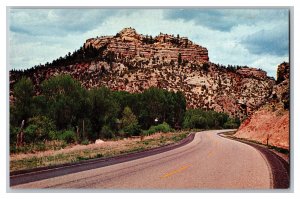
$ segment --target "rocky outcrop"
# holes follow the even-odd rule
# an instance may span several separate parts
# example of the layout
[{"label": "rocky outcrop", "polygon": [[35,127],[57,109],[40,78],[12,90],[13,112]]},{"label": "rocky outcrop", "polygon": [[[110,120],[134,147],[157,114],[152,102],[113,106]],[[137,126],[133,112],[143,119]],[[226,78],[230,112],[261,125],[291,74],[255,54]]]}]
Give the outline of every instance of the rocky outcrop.
[{"label": "rocky outcrop", "polygon": [[264,71],[260,69],[252,68],[242,68],[237,70],[237,73],[240,74],[245,77],[251,77],[256,78],[262,80],[267,78],[267,73]]},{"label": "rocky outcrop", "polygon": [[287,79],[289,79],[290,70],[289,63],[283,62],[285,63],[283,63],[278,66],[277,75],[277,81],[276,79],[277,84],[278,84]]},{"label": "rocky outcrop", "polygon": [[265,144],[267,144],[285,149],[289,149],[289,63],[283,63],[278,66],[278,72],[277,83],[274,87],[271,95],[266,104],[262,106],[243,122],[235,135],[236,137],[241,138],[252,140]]},{"label": "rocky outcrop", "polygon": [[[196,44],[184,37],[161,34],[155,37],[141,35],[131,28],[126,28],[114,36],[106,36],[88,39],[83,46],[85,48],[92,46],[98,49],[101,49],[104,56],[109,54],[114,59],[106,60],[95,60],[56,67],[39,67],[23,73],[10,72],[11,89],[21,75],[27,75],[32,79],[38,95],[41,82],[50,77],[60,74],[69,74],[74,78],[81,82],[84,87],[89,88],[105,86],[113,90],[122,90],[130,92],[140,92],[152,86],[162,88],[171,91],[183,91],[187,101],[187,108],[201,108],[207,110],[214,110],[220,112],[225,112],[234,117],[245,118],[260,106],[265,103],[272,93],[272,89],[275,82],[273,79],[266,76],[266,72],[255,68],[243,67],[236,70],[230,70],[222,66],[209,62],[208,53],[207,49]],[[10,95],[13,101],[12,89]]]},{"label": "rocky outcrop", "polygon": [[137,57],[144,58],[155,58],[160,60],[169,61],[178,61],[179,53],[183,61],[184,60],[190,61],[205,62],[209,61],[208,53],[207,49],[192,42],[185,37],[182,37],[165,34],[161,34],[153,38],[150,36],[146,36],[138,34],[135,29],[131,28],[125,28],[119,32],[116,36],[106,36],[88,39],[84,45],[84,47],[88,47],[90,45],[98,49],[105,46],[107,49],[105,53],[110,51],[115,53],[117,57],[121,57],[125,59]]}]

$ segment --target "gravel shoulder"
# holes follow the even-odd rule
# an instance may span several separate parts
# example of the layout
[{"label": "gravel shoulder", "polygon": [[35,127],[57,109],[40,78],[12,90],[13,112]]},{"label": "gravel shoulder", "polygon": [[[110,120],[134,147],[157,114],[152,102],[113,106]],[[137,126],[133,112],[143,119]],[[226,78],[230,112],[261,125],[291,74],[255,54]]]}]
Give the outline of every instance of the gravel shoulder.
[{"label": "gravel shoulder", "polygon": [[267,146],[247,140],[234,137],[234,132],[229,133],[225,134],[220,134],[220,136],[235,140],[249,145],[253,147],[257,150],[264,156],[270,167],[272,175],[273,187],[275,189],[286,189],[290,188],[290,168],[289,157],[289,153],[282,153],[275,149],[270,148]]}]

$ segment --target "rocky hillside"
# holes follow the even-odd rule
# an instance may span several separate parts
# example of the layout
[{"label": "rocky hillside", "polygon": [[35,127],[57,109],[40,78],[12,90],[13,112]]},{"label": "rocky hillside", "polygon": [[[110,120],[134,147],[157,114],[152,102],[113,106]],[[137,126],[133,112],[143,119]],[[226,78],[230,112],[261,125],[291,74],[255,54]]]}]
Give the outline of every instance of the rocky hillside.
[{"label": "rocky hillside", "polygon": [[208,110],[214,110],[228,113],[230,116],[244,118],[263,104],[265,103],[272,93],[272,88],[275,83],[274,79],[268,77],[265,71],[259,69],[246,67],[225,67],[209,62],[208,50],[205,47],[195,44],[186,37],[175,36],[162,33],[155,37],[139,34],[132,28],[125,28],[114,36],[105,36],[88,39],[80,50],[45,65],[39,66],[23,71],[10,71],[10,102],[14,101],[13,91],[12,89],[14,84],[21,76],[25,75],[31,78],[35,85],[36,93],[39,94],[39,86],[42,81],[58,74],[69,74],[78,80],[87,88],[105,86],[115,90],[122,90],[130,92],[140,92],[152,86],[175,91],[182,91],[185,93],[188,108],[202,108]]},{"label": "rocky hillside", "polygon": [[276,84],[273,88],[272,94],[269,99],[267,103],[256,111],[242,123],[235,136],[239,138],[243,138],[257,141],[264,144],[268,144],[274,146],[282,148],[289,149],[289,70],[290,68],[288,63],[283,63],[278,66],[277,79]]}]

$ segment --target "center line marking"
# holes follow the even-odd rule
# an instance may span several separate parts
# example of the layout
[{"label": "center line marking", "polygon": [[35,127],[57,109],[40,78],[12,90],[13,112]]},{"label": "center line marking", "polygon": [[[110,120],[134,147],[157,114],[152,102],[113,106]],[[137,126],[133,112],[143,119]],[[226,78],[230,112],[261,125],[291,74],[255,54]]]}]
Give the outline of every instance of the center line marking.
[{"label": "center line marking", "polygon": [[179,168],[170,172],[165,174],[166,175],[164,175],[159,178],[166,178],[171,176],[177,173],[181,172],[185,170],[192,165],[190,164],[188,165],[186,165]]}]

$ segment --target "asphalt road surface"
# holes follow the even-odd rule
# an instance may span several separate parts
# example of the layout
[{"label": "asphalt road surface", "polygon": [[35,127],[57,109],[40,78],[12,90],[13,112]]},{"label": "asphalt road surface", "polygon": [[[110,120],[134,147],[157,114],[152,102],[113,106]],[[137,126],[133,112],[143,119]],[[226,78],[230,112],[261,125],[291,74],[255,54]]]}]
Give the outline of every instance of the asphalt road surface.
[{"label": "asphalt road surface", "polygon": [[224,132],[224,130],[214,130],[196,133],[194,140],[188,144],[172,150],[130,161],[103,167],[60,176],[19,185],[13,186],[10,188],[28,188],[32,189],[39,188],[58,188],[62,189],[69,188],[73,188],[77,189],[82,188],[86,189],[90,188],[105,189],[244,189],[268,189],[273,188],[273,177],[271,167],[265,157],[258,150],[253,147],[243,143],[221,137],[217,133]]}]

